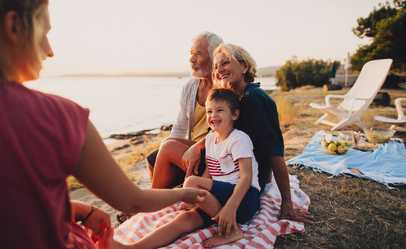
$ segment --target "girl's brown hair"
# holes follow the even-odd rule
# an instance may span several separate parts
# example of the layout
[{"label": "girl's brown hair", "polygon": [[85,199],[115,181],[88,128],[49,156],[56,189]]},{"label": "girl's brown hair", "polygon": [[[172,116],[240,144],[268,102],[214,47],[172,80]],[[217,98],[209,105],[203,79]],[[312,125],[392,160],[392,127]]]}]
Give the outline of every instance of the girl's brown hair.
[{"label": "girl's brown hair", "polygon": [[23,30],[29,41],[31,40],[33,31],[33,18],[36,11],[44,4],[48,4],[48,0],[0,0],[0,23],[2,24],[4,19],[4,15],[10,11],[15,11],[20,19]]},{"label": "girl's brown hair", "polygon": [[[18,25],[22,32],[21,43],[21,47],[25,48],[33,46],[34,26],[34,18],[38,10],[44,5],[48,4],[48,0],[0,0],[0,27],[2,27],[4,23],[5,16],[8,12],[13,11],[17,14],[18,19],[16,25]],[[5,68],[10,67],[9,62],[6,58],[0,58],[0,78],[5,78]],[[6,43],[5,45],[3,30],[0,30],[0,46],[6,49]]]}]

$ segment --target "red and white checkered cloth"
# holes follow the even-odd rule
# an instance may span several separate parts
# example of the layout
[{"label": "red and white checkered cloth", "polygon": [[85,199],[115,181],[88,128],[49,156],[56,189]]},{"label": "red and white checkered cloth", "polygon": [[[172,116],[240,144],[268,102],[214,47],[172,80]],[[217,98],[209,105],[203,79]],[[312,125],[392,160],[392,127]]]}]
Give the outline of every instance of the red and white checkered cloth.
[{"label": "red and white checkered cloth", "polygon": [[[282,235],[299,232],[304,232],[304,223],[287,220],[279,220],[278,218],[280,207],[281,199],[279,191],[273,178],[272,183],[268,184],[261,198],[260,210],[253,218],[250,222],[240,226],[244,233],[244,237],[238,241],[225,245],[217,247],[222,249],[235,248],[260,248],[266,249],[273,248],[278,235]],[[140,213],[132,217],[122,224],[116,229],[114,239],[122,243],[127,244],[133,243],[158,227],[172,220],[181,212],[179,203],[173,205],[156,212],[148,213]],[[197,249],[203,248],[201,242],[213,236],[217,230],[217,225],[213,225],[207,228],[198,230],[190,234],[184,236],[164,248],[170,249],[184,249],[188,248]],[[298,180],[296,176],[290,176],[290,180],[292,201],[295,208],[302,208],[307,210],[310,203],[309,197],[300,189]]]}]

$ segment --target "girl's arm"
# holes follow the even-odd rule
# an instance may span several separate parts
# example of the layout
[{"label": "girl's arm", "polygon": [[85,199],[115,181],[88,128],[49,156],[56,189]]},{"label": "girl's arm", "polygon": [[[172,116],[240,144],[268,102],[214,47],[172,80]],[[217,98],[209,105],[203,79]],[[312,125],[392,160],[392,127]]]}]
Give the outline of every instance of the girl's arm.
[{"label": "girl's arm", "polygon": [[240,179],[235,187],[233,192],[231,196],[228,200],[225,205],[220,211],[213,219],[217,220],[219,226],[219,230],[221,234],[227,236],[231,234],[233,230],[238,230],[238,225],[236,221],[236,216],[237,210],[240,204],[248,190],[251,184],[252,178],[252,158],[238,158],[240,174]]},{"label": "girl's arm", "polygon": [[166,189],[141,189],[129,180],[114,160],[102,141],[100,136],[91,122],[89,122],[86,133],[85,143],[83,147],[79,164],[73,175],[78,179],[89,189],[95,194],[113,207],[123,212],[127,213],[148,212],[157,210],[179,201],[192,202],[201,201],[207,193],[203,190],[184,188],[174,190]]}]

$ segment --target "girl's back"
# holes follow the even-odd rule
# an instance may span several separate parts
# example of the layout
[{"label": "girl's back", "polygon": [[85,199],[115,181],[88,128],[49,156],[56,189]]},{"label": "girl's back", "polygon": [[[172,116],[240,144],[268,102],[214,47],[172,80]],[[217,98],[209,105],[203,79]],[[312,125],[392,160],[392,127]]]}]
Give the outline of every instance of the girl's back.
[{"label": "girl's back", "polygon": [[70,207],[67,188],[65,180],[78,164],[80,151],[83,146],[88,118],[88,111],[70,101],[63,98],[34,91],[14,82],[0,82],[0,147],[1,177],[0,186],[2,197],[0,204],[0,217],[2,224],[0,231],[2,240],[0,243],[8,248],[63,248],[68,235],[68,225],[71,219]]}]

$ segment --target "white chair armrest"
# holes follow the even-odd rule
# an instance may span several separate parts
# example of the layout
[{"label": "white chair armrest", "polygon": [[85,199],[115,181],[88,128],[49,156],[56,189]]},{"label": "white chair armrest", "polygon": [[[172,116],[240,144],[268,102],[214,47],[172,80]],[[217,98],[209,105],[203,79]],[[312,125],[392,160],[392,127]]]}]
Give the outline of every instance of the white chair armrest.
[{"label": "white chair armrest", "polygon": [[395,107],[398,115],[398,119],[403,119],[404,115],[405,116],[402,109],[402,103],[401,103],[402,101],[406,102],[406,98],[397,98],[396,100],[395,98],[394,104],[395,102]]},{"label": "white chair armrest", "polygon": [[336,95],[328,94],[330,95],[326,95],[325,98],[325,102],[327,106],[331,106],[330,101],[330,99],[335,98],[339,98],[344,99],[345,95]]},{"label": "white chair armrest", "polygon": [[362,100],[366,101],[370,99],[371,98],[362,98],[352,97],[352,99],[358,100]]}]

